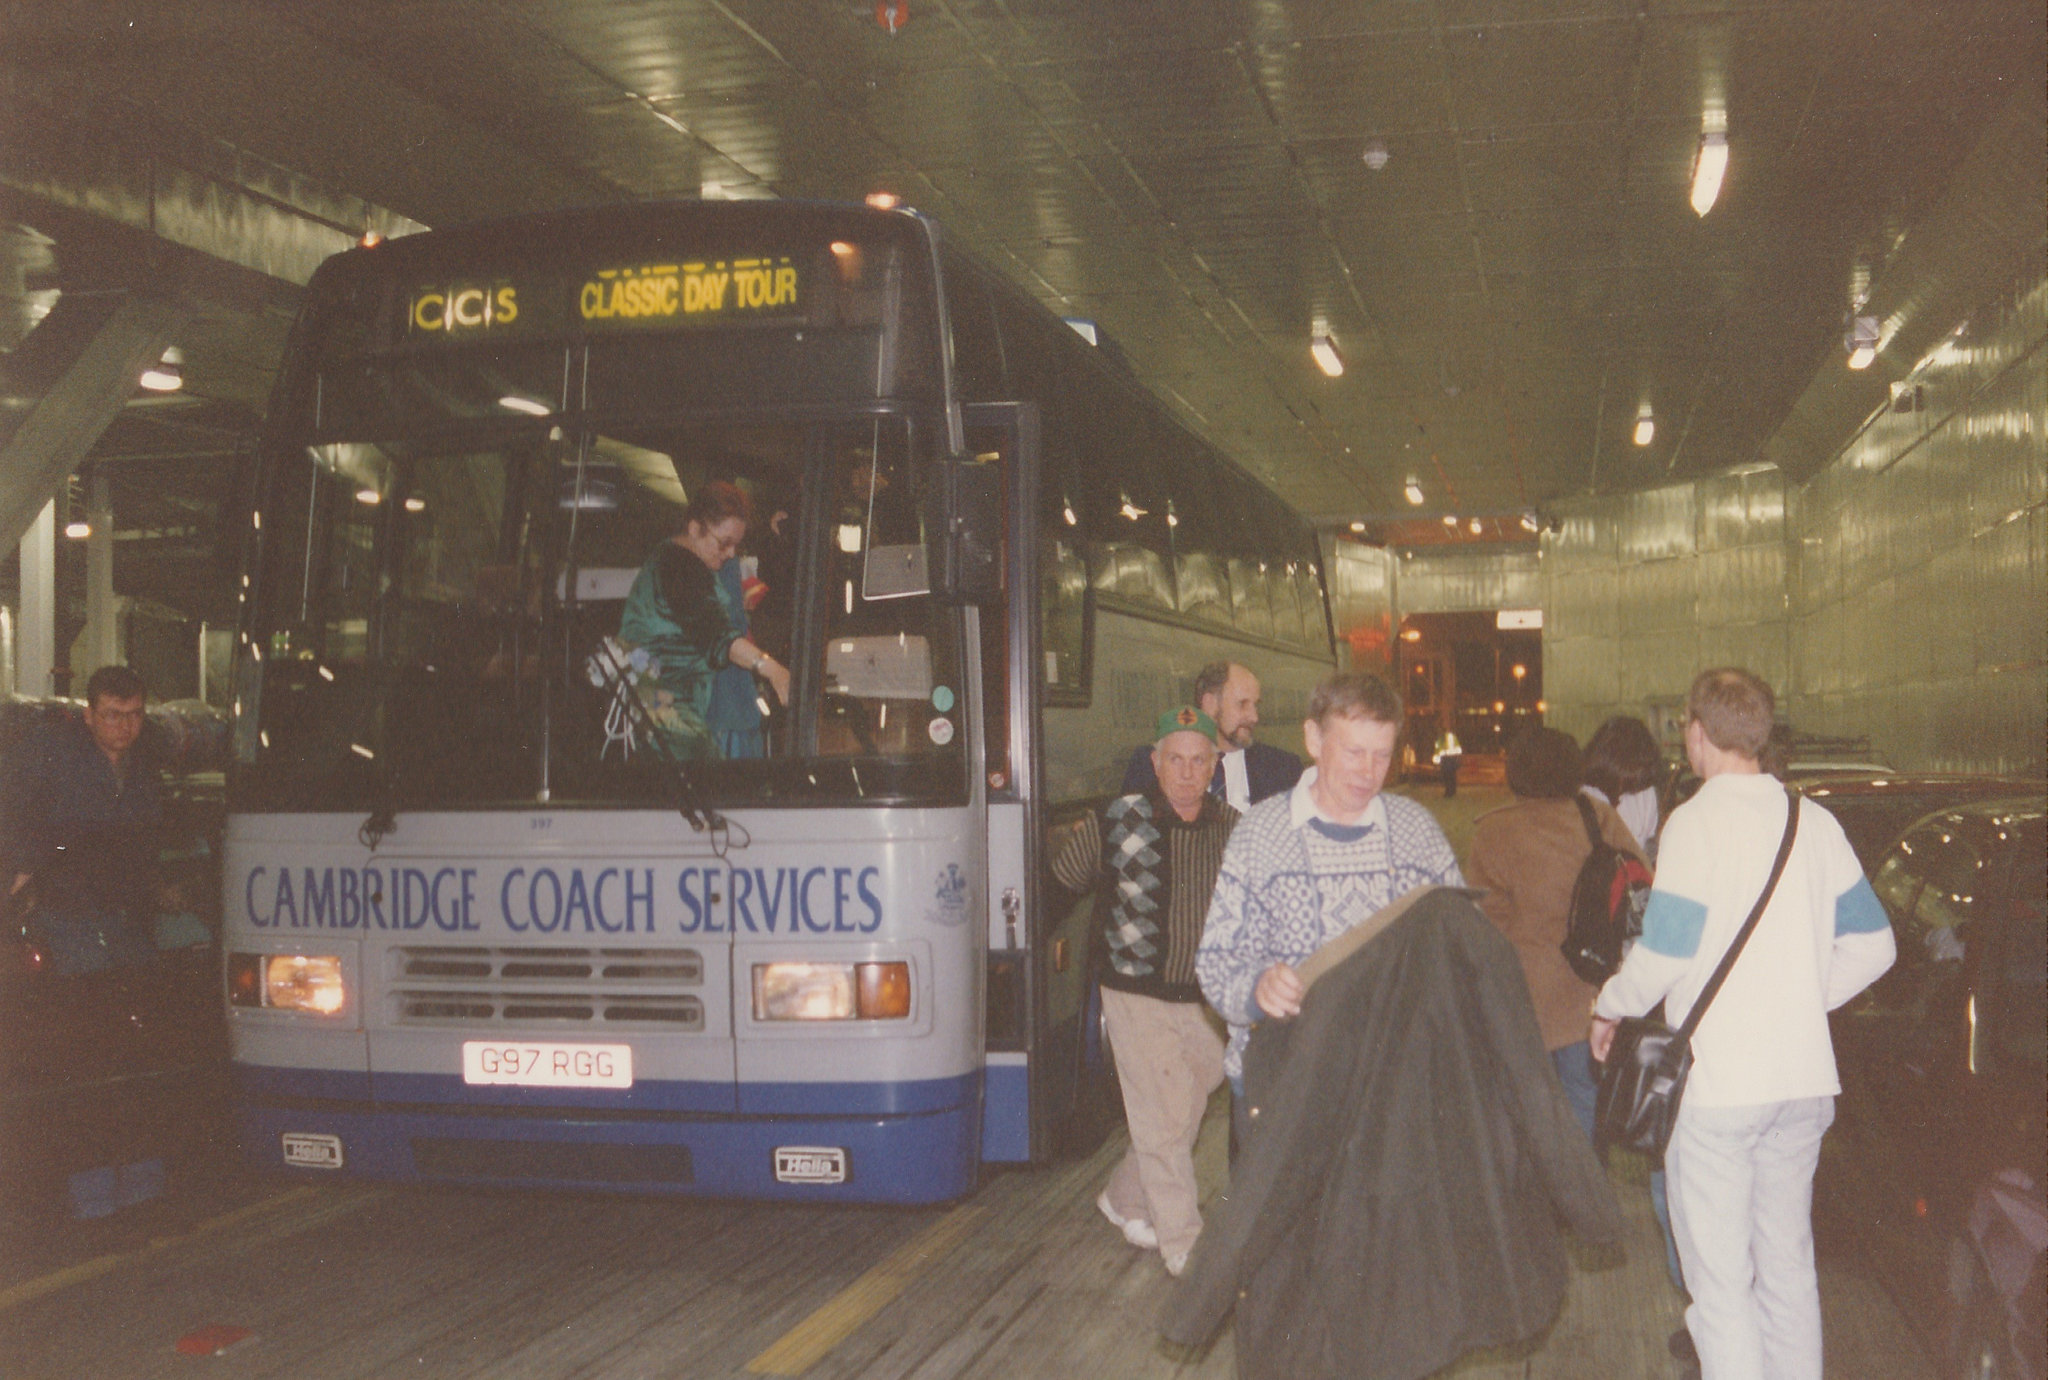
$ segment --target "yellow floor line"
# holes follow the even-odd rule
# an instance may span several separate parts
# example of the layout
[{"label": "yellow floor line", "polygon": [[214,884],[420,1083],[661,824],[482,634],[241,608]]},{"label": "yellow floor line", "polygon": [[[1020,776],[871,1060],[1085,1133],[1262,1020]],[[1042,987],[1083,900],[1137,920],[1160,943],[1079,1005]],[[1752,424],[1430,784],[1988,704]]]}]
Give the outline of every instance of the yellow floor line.
[{"label": "yellow floor line", "polygon": [[745,1366],[753,1374],[789,1377],[801,1375],[901,1293],[911,1281],[962,1244],[986,1209],[965,1205],[948,1213],[873,1267],[789,1331]]},{"label": "yellow floor line", "polygon": [[100,1256],[21,1283],[0,1291],[0,1312],[104,1275],[121,1266],[228,1227],[286,1204],[312,1195],[320,1190],[303,1186],[201,1222],[185,1233],[176,1236],[152,1238],[148,1245],[131,1251]]}]

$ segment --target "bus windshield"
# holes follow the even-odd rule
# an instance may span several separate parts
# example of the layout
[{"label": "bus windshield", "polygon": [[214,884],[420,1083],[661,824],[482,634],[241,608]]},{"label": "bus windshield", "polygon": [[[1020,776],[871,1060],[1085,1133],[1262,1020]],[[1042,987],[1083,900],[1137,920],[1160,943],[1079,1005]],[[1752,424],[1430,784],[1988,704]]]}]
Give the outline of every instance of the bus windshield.
[{"label": "bus windshield", "polygon": [[[242,678],[235,791],[241,808],[390,810],[505,806],[674,804],[683,790],[706,804],[950,801],[965,798],[958,617],[926,594],[919,489],[938,446],[931,429],[908,417],[666,419],[646,412],[468,419],[406,439],[347,439],[330,406],[314,442],[273,457],[259,516],[263,555]],[[788,668],[788,703],[753,665],[761,654]],[[721,501],[708,524],[686,519],[690,503]]]}]

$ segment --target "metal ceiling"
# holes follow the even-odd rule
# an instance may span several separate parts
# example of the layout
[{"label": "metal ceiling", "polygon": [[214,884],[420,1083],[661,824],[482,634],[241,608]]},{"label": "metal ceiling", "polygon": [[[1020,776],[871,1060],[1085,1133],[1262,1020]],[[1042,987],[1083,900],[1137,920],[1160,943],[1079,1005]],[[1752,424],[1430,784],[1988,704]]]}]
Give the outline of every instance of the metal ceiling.
[{"label": "metal ceiling", "polygon": [[[1561,495],[1641,487],[1755,460],[1821,369],[1838,369],[1850,296],[1875,282],[1998,115],[2045,80],[2040,0],[961,0],[910,0],[893,36],[868,0],[355,0],[36,2],[0,4],[0,96],[147,154],[152,227],[161,166],[232,159],[250,199],[339,230],[394,214],[432,227],[563,204],[702,195],[856,198],[880,188],[901,194],[1064,315],[1093,317],[1189,421],[1321,520],[1386,522],[1489,541],[1527,537],[1513,516]],[[274,303],[239,341],[231,319],[188,347],[196,388],[212,351],[241,353],[220,388],[245,403],[278,342]],[[1732,162],[1719,203],[1700,219],[1686,195],[1707,108],[1725,109]],[[65,243],[38,215],[53,193],[24,187],[19,141],[0,158],[8,214]],[[1321,376],[1306,347],[1321,326],[1349,361],[1341,379]],[[1637,448],[1629,435],[1645,402],[1658,419],[1654,442]],[[316,205],[284,177],[327,188]],[[1412,508],[1401,491],[1412,474],[1426,497]]]}]

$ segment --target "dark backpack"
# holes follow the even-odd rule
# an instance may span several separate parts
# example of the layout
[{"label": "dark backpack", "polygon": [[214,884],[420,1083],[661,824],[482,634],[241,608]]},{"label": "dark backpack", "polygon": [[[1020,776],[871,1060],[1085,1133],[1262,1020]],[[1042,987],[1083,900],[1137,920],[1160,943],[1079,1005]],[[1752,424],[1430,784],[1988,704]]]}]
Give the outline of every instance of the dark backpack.
[{"label": "dark backpack", "polygon": [[1639,858],[1607,843],[1600,833],[1596,814],[1585,795],[1574,796],[1592,847],[1577,876],[1571,898],[1566,937],[1560,948],[1570,967],[1582,980],[1597,985],[1605,982],[1620,965],[1625,948],[1640,936],[1643,915],[1652,886],[1652,872]]}]

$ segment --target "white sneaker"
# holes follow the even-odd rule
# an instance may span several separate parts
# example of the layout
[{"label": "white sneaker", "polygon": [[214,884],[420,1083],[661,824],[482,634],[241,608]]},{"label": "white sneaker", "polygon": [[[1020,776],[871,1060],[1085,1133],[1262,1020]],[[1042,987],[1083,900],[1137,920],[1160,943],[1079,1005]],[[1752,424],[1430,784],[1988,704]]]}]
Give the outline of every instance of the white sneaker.
[{"label": "white sneaker", "polygon": [[1189,1251],[1172,1254],[1168,1254],[1163,1257],[1165,1269],[1170,1276],[1177,1278],[1183,1275],[1187,1267],[1189,1259]]},{"label": "white sneaker", "polygon": [[1156,1249],[1158,1244],[1156,1233],[1152,1225],[1142,1218],[1127,1218],[1114,1209],[1106,1189],[1096,1198],[1096,1206],[1109,1222],[1120,1229],[1126,1240],[1132,1246],[1147,1250]]}]

